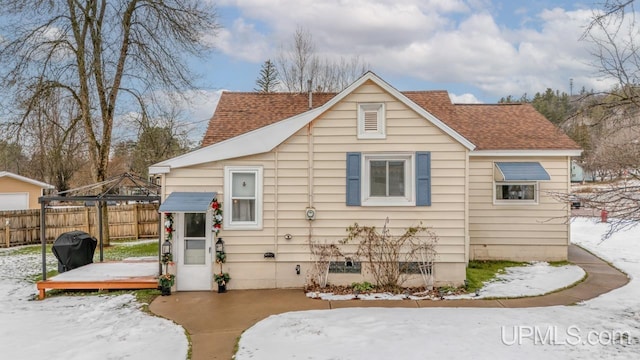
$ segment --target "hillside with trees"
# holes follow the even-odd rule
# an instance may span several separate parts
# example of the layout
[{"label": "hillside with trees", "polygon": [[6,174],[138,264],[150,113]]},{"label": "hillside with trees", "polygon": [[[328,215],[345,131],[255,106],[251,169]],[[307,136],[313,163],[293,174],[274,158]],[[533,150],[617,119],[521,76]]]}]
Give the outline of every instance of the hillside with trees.
[{"label": "hillside with trees", "polygon": [[625,104],[621,104],[621,100],[629,97],[630,89],[614,89],[607,94],[596,94],[592,92],[581,91],[579,95],[572,95],[548,88],[543,92],[537,92],[532,98],[525,94],[519,97],[511,95],[501,98],[499,103],[529,103],[553,123],[560,128],[583,148],[583,154],[578,160],[581,166],[586,170],[595,173],[600,179],[614,179],[629,173],[629,171],[640,167],[638,162],[640,135],[640,106],[631,100]]}]

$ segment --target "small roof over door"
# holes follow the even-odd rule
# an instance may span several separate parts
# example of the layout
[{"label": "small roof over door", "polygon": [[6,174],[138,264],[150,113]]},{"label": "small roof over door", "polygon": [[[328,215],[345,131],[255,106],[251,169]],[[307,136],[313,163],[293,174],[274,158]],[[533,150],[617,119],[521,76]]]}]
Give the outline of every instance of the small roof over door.
[{"label": "small roof over door", "polygon": [[495,162],[494,179],[497,181],[533,181],[550,180],[550,176],[539,162]]},{"label": "small roof over door", "polygon": [[172,192],[159,207],[159,212],[206,212],[209,208],[211,203],[216,198],[217,192]]}]

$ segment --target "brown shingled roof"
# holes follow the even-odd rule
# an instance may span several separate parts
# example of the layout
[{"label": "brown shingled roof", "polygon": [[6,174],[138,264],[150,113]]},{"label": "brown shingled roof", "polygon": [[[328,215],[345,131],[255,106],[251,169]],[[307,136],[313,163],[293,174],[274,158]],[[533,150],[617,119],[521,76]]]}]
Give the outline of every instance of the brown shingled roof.
[{"label": "brown shingled roof", "polygon": [[[446,91],[411,91],[402,93],[475,145],[477,150],[568,150],[580,149],[578,145],[537,111],[529,104],[452,104]],[[265,126],[309,110],[308,103],[308,94],[274,93],[247,93],[223,92],[203,140],[203,146],[213,144]],[[313,93],[313,108],[320,107],[337,94],[331,93]]]},{"label": "brown shingled roof", "polygon": [[[214,114],[210,121],[202,143],[203,147],[213,144],[274,123],[309,110],[308,94],[288,93],[257,93],[235,92],[223,92],[220,98]],[[313,108],[321,106],[335,96],[335,93],[313,93]]]},{"label": "brown shingled roof", "polygon": [[477,146],[475,150],[579,150],[580,146],[549,121],[530,104],[455,104],[456,116],[455,120],[447,124]]}]

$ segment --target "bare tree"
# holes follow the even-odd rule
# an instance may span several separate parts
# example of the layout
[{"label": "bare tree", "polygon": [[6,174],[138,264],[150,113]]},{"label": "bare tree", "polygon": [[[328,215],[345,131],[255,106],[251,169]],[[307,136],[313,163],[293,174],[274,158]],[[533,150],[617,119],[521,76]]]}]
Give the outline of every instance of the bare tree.
[{"label": "bare tree", "polygon": [[53,89],[61,91],[75,102],[88,145],[88,153],[94,181],[100,182],[106,179],[115,117],[133,111],[144,113],[154,92],[179,92],[194,85],[184,55],[203,55],[209,47],[205,40],[205,35],[214,34],[217,28],[215,11],[204,2],[193,0],[80,0],[55,1],[37,0],[26,2],[19,0],[0,1],[0,10],[6,23],[0,36],[3,40],[0,48],[1,82],[12,94],[17,103],[25,104],[24,110],[17,114],[10,128],[18,134],[25,120],[43,97]]},{"label": "bare tree", "polygon": [[294,34],[293,43],[286,47],[281,47],[277,62],[278,70],[280,77],[280,81],[288,92],[302,92],[306,91],[306,81],[312,79],[312,68],[317,66],[317,58],[315,54],[315,47],[310,32],[302,27],[298,27]]},{"label": "bare tree", "polygon": [[[335,60],[319,56],[316,52],[316,47],[311,33],[306,28],[298,27],[294,34],[292,43],[287,46],[282,46],[276,62],[281,83],[285,91],[292,92],[305,92],[309,90],[321,92],[338,92],[350,84],[368,70],[369,65],[357,56],[348,59],[342,58]],[[313,89],[308,89],[307,83],[310,79]]]},{"label": "bare tree", "polygon": [[70,99],[60,97],[60,89],[52,89],[47,93],[42,93],[40,98],[33,106],[27,117],[23,120],[22,133],[23,142],[27,145],[31,157],[27,172],[30,177],[43,180],[53,184],[59,192],[69,190],[71,178],[81,165],[85,164],[86,149],[82,127],[77,126],[80,119],[75,102]]},{"label": "bare tree", "polygon": [[587,109],[591,118],[589,126],[597,129],[598,139],[591,139],[592,149],[589,160],[591,169],[600,169],[600,175],[607,173],[616,180],[605,188],[596,189],[590,193],[581,195],[583,203],[587,206],[609,212],[610,228],[607,237],[618,230],[638,225],[640,218],[640,123],[640,39],[638,35],[638,25],[635,20],[634,0],[605,0],[602,10],[595,13],[583,37],[587,41],[592,45],[592,51],[599,73],[603,76],[617,81],[617,85],[609,91],[599,94],[589,94],[593,101]]},{"label": "bare tree", "polygon": [[137,140],[131,140],[121,141],[116,144],[111,162],[116,171],[111,171],[112,176],[123,172],[131,172],[144,178],[148,176],[148,167],[153,164],[185,153],[190,150],[186,127],[179,124],[180,111],[173,108],[167,112],[152,118],[141,116],[135,119],[137,128]]}]

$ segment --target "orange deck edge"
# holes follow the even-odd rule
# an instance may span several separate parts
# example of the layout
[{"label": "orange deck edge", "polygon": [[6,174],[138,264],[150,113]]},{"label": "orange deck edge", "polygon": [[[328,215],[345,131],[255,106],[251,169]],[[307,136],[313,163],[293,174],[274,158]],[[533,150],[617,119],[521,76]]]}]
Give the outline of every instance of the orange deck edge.
[{"label": "orange deck edge", "polygon": [[135,277],[137,278],[116,279],[97,281],[53,281],[49,280],[37,282],[37,288],[39,292],[38,298],[41,300],[46,297],[45,289],[79,289],[94,290],[117,289],[158,289],[158,282],[157,277]]}]

